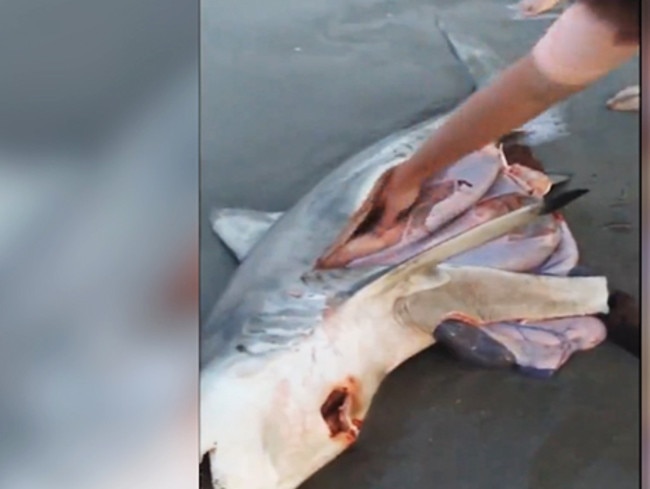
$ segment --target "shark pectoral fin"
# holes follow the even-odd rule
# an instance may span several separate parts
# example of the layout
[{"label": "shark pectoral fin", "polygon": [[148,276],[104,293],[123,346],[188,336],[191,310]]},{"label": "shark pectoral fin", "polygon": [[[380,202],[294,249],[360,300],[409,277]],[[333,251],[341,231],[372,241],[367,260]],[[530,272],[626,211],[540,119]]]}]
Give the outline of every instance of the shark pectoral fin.
[{"label": "shark pectoral fin", "polygon": [[428,269],[423,269],[407,277],[401,287],[407,291],[405,295],[411,296],[420,292],[433,291],[446,286],[451,279],[450,275],[445,272],[443,268],[437,267],[432,267]]},{"label": "shark pectoral fin", "polygon": [[567,277],[545,276],[506,272],[494,269],[475,267],[440,267],[438,273],[444,272],[450,279],[438,287],[406,295],[396,301],[394,312],[397,320],[403,324],[413,326],[432,335],[438,326],[448,319],[463,317],[476,325],[518,320],[541,321],[551,318],[559,318],[597,314],[608,310],[608,294],[606,278],[600,277]]},{"label": "shark pectoral fin", "polygon": [[279,212],[275,213],[258,211],[247,209],[223,208],[214,210],[210,216],[211,227],[215,233],[232,252],[241,263],[252,249],[283,214]]}]

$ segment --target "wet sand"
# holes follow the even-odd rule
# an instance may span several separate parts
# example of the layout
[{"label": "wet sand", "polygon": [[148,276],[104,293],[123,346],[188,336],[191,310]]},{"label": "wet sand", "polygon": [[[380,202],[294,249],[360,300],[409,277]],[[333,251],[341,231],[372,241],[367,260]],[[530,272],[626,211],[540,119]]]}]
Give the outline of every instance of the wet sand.
[{"label": "wet sand", "polygon": [[[508,64],[526,52],[549,24],[549,20],[511,21],[505,1],[334,1],[324,5],[272,0],[254,10],[233,0],[202,3],[202,123],[201,312],[208,315],[237,265],[209,229],[208,212],[214,206],[235,206],[274,211],[285,210],[343,160],[383,137],[457,103],[469,95],[474,85],[464,66],[456,60],[435,24],[440,17],[449,30],[459,29],[484,43]],[[574,358],[553,381],[535,381],[511,372],[484,371],[465,367],[434,348],[414,358],[391,375],[377,397],[358,445],[306,482],[303,489],[324,489],[334,487],[381,488],[583,488],[638,487],[638,360],[618,347],[610,344]],[[609,112],[604,103],[613,93],[639,79],[636,60],[568,102],[565,110],[570,136],[534,149],[548,170],[574,173],[574,184],[593,190],[565,212],[581,247],[583,262],[608,277],[612,285],[638,297],[639,124],[636,114]]]}]

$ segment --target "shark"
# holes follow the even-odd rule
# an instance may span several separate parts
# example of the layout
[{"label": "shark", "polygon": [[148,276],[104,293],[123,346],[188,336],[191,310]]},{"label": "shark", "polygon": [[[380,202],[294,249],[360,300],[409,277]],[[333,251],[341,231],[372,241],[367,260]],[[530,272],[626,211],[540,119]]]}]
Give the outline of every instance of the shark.
[{"label": "shark", "polygon": [[[489,144],[426,181],[414,206],[388,232],[376,234],[377,215],[374,200],[394,167],[409,157],[445,120],[446,113],[387,137],[343,162],[286,212],[265,212],[248,209],[219,209],[210,214],[213,229],[240,262],[239,267],[201,329],[200,406],[200,455],[208,458],[214,489],[294,489],[356,442],[381,382],[403,362],[438,342],[466,361],[486,367],[512,368],[524,374],[545,377],[555,374],[575,353],[594,348],[606,338],[605,328],[596,315],[608,312],[609,291],[606,277],[592,276],[579,267],[578,246],[560,210],[587,191],[569,188],[570,177],[535,169],[507,155],[506,144]],[[557,111],[544,114],[517,132],[519,140],[538,141],[563,132]],[[450,43],[478,80],[490,74],[478,49],[450,37]]]}]

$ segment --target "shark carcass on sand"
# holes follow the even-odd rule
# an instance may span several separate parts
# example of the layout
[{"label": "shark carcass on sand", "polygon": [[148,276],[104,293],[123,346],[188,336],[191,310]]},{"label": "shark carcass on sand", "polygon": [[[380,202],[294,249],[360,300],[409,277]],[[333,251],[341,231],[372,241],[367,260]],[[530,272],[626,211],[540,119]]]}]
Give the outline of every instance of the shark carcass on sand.
[{"label": "shark carcass on sand", "polygon": [[[569,277],[578,260],[577,247],[569,229],[557,210],[583,192],[562,190],[565,184],[513,161],[506,162],[501,148],[491,145],[472,154],[426,183],[413,209],[391,230],[378,238],[373,232],[372,200],[391,168],[406,158],[443,122],[439,117],[381,141],[343,164],[283,215],[241,210],[221,210],[214,215],[214,228],[242,263],[201,332],[201,455],[208,454],[215,489],[293,489],[355,442],[380,383],[399,364],[438,341],[446,344],[462,356],[482,365],[514,365],[530,373],[548,375],[565,363],[572,353],[596,346],[605,338],[605,328],[593,315],[607,311],[608,292],[605,277]],[[527,128],[545,127],[543,118]]]}]

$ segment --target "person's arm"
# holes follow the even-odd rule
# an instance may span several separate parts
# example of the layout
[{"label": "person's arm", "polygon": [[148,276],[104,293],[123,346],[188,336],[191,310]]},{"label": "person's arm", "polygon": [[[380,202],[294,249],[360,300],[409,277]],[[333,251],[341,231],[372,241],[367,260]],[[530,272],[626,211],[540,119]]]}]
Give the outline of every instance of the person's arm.
[{"label": "person's arm", "polygon": [[425,178],[443,169],[468,154],[498,139],[512,130],[517,128],[558,102],[583,89],[585,84],[563,84],[552,81],[540,73],[533,55],[529,54],[504,71],[495,83],[475,93],[450,116],[434,135],[430,137],[410,159],[408,163],[412,168],[414,178]]},{"label": "person's arm", "polygon": [[385,209],[380,226],[385,229],[394,223],[400,213],[409,207],[416,198],[422,181],[468,154],[496,140],[527,122],[553,105],[588,86],[633,56],[638,48],[635,44],[620,44],[617,26],[596,15],[586,4],[578,3],[571,6],[552,26],[531,52],[502,73],[492,84],[470,96],[410,159],[395,169],[377,203]]}]

